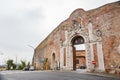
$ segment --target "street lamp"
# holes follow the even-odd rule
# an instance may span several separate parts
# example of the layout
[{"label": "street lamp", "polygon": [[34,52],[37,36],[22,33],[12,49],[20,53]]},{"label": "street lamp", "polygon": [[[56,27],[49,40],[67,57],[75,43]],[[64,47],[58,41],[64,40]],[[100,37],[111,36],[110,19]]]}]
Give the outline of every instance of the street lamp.
[{"label": "street lamp", "polygon": [[32,64],[36,70],[36,51],[34,47],[30,45],[27,46],[31,47],[34,51],[33,57],[32,61]]},{"label": "street lamp", "polygon": [[35,49],[33,46],[29,45],[27,46],[31,47],[34,51]]}]

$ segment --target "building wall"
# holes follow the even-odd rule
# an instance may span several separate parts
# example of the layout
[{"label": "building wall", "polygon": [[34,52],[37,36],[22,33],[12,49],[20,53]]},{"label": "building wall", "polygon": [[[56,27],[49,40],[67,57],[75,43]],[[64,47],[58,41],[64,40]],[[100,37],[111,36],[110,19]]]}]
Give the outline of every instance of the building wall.
[{"label": "building wall", "polygon": [[[73,49],[72,44],[71,42],[74,37],[81,36],[84,38],[85,42],[86,63],[86,64],[88,72],[89,71],[93,69],[94,69],[97,71],[107,71],[114,70],[120,66],[120,13],[120,3],[119,1],[117,2],[111,3],[95,9],[87,11],[85,11],[82,9],[77,9],[71,14],[69,18],[64,21],[50,33],[44,41],[43,41],[37,46],[35,55],[36,59],[36,64],[35,66],[39,69],[41,66],[39,61],[41,57],[44,58],[48,58],[49,64],[50,69],[54,69],[55,66],[61,67],[60,68],[60,69],[71,70],[73,69]],[[54,67],[53,62],[52,58],[53,52],[55,55],[55,65]],[[96,67],[95,68],[91,61],[95,61],[96,65]]]}]

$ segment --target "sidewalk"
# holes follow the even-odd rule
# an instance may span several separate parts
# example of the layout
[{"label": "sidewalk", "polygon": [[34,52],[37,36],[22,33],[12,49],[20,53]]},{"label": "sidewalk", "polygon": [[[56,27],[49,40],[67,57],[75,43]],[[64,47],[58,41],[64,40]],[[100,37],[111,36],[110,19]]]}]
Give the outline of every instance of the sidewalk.
[{"label": "sidewalk", "polygon": [[106,73],[102,73],[101,71],[101,73],[95,72],[88,72],[85,70],[75,70],[77,71],[73,71],[77,73],[87,74],[99,76],[108,77],[119,77],[120,79],[120,75],[110,74]]}]

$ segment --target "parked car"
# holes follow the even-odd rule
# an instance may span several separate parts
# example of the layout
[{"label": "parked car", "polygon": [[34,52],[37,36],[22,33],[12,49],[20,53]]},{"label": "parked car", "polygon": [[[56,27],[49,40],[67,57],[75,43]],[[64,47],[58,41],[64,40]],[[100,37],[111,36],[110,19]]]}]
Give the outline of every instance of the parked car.
[{"label": "parked car", "polygon": [[28,67],[24,67],[23,69],[24,71],[28,71],[30,69]]},{"label": "parked car", "polygon": [[34,71],[35,70],[33,66],[32,65],[29,69],[30,71]]}]

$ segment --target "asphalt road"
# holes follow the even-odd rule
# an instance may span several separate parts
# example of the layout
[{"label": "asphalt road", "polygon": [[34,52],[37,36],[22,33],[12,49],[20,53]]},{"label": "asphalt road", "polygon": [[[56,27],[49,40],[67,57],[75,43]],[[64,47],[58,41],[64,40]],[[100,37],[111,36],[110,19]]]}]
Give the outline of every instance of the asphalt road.
[{"label": "asphalt road", "polygon": [[120,80],[120,77],[117,77],[113,76],[115,77],[111,76],[105,76],[97,74],[93,74],[83,73],[74,72],[66,71],[68,72],[64,71],[66,72],[60,71],[2,71],[0,74],[0,80]]}]

